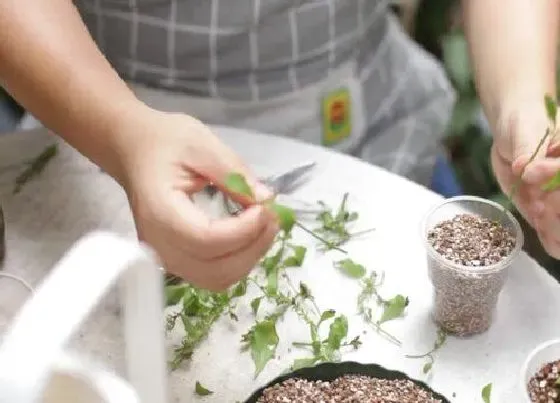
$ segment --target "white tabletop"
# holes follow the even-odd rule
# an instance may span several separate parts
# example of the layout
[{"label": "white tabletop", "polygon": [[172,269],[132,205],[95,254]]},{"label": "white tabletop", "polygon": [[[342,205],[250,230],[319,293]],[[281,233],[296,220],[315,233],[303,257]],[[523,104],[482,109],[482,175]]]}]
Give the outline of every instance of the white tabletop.
[{"label": "white tabletop", "polygon": [[[411,298],[406,318],[388,323],[387,328],[404,342],[400,349],[369,331],[362,347],[345,355],[344,360],[378,363],[388,368],[403,371],[416,378],[426,380],[421,372],[423,361],[405,359],[404,354],[422,353],[430,349],[437,329],[430,319],[432,290],[428,277],[424,250],[419,235],[419,224],[426,211],[442,199],[431,191],[370,165],[320,148],[270,136],[217,127],[218,134],[261,173],[270,173],[303,161],[318,161],[318,169],[313,180],[297,192],[297,197],[310,201],[323,200],[332,204],[339,202],[344,192],[350,192],[351,209],[359,210],[362,228],[376,227],[376,231],[369,237],[354,242],[348,247],[351,257],[370,268],[386,272],[384,295],[403,294]],[[135,232],[123,192],[113,181],[79,154],[65,145],[40,178],[27,185],[19,195],[12,195],[13,180],[19,171],[17,163],[30,159],[55,139],[43,130],[0,136],[0,199],[6,215],[8,250],[5,270],[19,275],[36,285],[52,265],[80,236],[94,229],[109,229],[125,236],[134,236]],[[507,402],[518,381],[518,372],[528,352],[539,343],[558,336],[560,329],[557,313],[560,306],[560,285],[524,253],[514,266],[501,296],[494,324],[487,333],[467,339],[450,338],[437,356],[432,375],[427,380],[438,391],[446,395],[454,402],[479,403],[481,387],[490,382],[494,385],[493,402]],[[253,366],[249,354],[239,351],[240,338],[253,321],[247,299],[240,307],[238,324],[226,318],[216,324],[208,339],[197,350],[191,362],[172,373],[170,383],[173,402],[198,401],[192,391],[197,380],[216,393],[202,400],[209,402],[241,402],[253,391],[279,374],[296,358],[302,357],[306,352],[288,348],[292,341],[307,340],[308,328],[290,316],[278,326],[281,341],[278,350],[278,359],[271,361],[258,378],[253,379]],[[294,281],[302,280],[310,285],[320,307],[334,309],[348,316],[350,324],[349,336],[360,334],[365,326],[355,313],[358,288],[356,281],[344,278],[332,268],[333,256],[310,252],[303,269],[289,269]],[[120,371],[123,367],[122,340],[114,296],[112,294],[75,339],[74,346],[93,355]],[[0,299],[0,326],[22,300],[7,298],[5,292]],[[313,245],[313,241],[299,233],[298,240]],[[8,286],[2,278],[0,285],[3,293]]]}]

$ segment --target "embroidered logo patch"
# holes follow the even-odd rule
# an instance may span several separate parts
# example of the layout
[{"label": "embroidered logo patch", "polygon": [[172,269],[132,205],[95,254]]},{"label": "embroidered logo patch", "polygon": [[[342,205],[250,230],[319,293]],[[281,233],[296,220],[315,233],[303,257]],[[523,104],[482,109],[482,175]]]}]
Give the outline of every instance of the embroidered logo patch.
[{"label": "embroidered logo patch", "polygon": [[322,101],[323,138],[323,144],[329,146],[337,143],[348,137],[351,133],[351,103],[350,90],[343,88],[331,92],[324,97]]}]

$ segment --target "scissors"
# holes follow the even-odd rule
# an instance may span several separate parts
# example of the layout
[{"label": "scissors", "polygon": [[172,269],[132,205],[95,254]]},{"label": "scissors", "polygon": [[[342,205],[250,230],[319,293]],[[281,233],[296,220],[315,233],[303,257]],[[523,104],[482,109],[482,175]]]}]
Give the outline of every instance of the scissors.
[{"label": "scissors", "polygon": [[[301,186],[309,176],[307,174],[315,168],[316,164],[315,162],[308,162],[292,168],[287,171],[280,174],[274,175],[261,179],[262,182],[270,188],[277,195],[281,194],[284,195],[290,194]],[[232,215],[236,215],[240,213],[243,207],[224,195],[224,206],[227,212]],[[306,209],[301,209],[294,209],[300,213],[318,213],[320,210]]]}]

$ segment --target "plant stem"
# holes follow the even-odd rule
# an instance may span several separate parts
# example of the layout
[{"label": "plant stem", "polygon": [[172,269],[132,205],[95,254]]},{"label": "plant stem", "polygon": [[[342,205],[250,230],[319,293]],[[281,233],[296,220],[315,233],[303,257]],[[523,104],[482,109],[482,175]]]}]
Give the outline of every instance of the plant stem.
[{"label": "plant stem", "polygon": [[533,152],[529,160],[522,169],[521,173],[514,184],[508,196],[508,205],[504,207],[504,212],[507,212],[508,209],[514,206],[514,202],[513,199],[518,189],[521,185],[522,181],[522,177],[528,165],[533,162],[537,155],[540,150],[549,136],[550,134],[550,128],[547,128],[545,133],[543,137],[541,138],[537,147]]},{"label": "plant stem", "polygon": [[313,231],[305,227],[305,226],[298,222],[296,222],[296,226],[297,226],[315,238],[329,247],[335,250],[337,250],[347,255],[347,251],[344,250],[335,245],[331,242],[325,239],[317,234]]}]

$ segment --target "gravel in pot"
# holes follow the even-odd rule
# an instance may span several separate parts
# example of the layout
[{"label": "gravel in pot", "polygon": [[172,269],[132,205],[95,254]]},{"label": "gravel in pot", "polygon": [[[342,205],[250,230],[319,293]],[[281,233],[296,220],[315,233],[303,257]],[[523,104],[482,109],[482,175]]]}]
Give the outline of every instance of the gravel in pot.
[{"label": "gravel in pot", "polygon": [[391,403],[449,403],[448,399],[434,391],[423,382],[410,378],[404,373],[387,369],[375,364],[362,364],[354,362],[343,362],[341,363],[324,363],[313,367],[301,369],[277,378],[264,387],[255,392],[245,403]]},{"label": "gravel in pot", "polygon": [[490,327],[499,296],[507,277],[509,268],[519,254],[523,243],[523,238],[520,225],[511,213],[505,211],[500,205],[477,197],[463,196],[446,200],[428,214],[423,227],[423,234],[427,247],[429,276],[434,287],[433,317],[439,326],[449,333],[460,336],[467,336],[484,332]]}]

